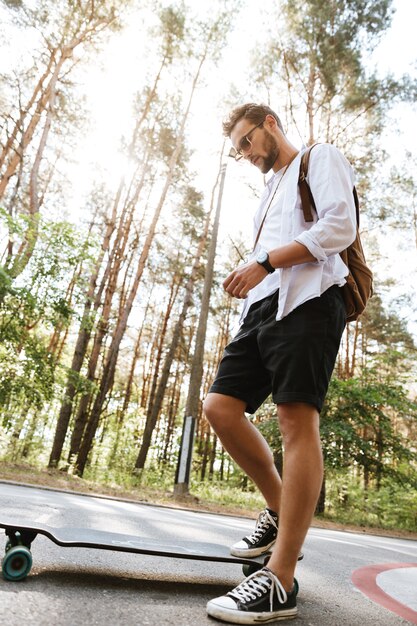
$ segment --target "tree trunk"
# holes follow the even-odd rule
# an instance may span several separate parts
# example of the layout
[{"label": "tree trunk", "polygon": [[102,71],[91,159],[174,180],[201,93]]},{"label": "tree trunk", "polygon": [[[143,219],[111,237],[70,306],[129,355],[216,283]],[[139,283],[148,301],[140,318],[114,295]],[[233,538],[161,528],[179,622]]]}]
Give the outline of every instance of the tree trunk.
[{"label": "tree trunk", "polygon": [[182,150],[186,123],[188,119],[191,105],[202,67],[206,57],[206,51],[199,63],[197,71],[193,81],[190,95],[186,109],[181,122],[175,148],[170,159],[166,180],[143,246],[135,278],[123,312],[118,321],[113,335],[106,362],[104,367],[103,374],[98,393],[93,406],[77,459],[76,472],[82,475],[84,470],[98,424],[102,408],[117,361],[120,344],[125,331],[130,313],[149,254],[150,247],[153,241],[158,221],[169,190],[174,180],[175,169]]},{"label": "tree trunk", "polygon": [[153,402],[149,405],[141,447],[135,465],[135,470],[143,469],[151,442],[152,434],[156,424],[161,408],[171,368],[179,343],[183,327],[189,308],[192,304],[192,296],[195,278],[200,264],[200,255],[196,255],[191,276],[187,283],[185,295],[181,312],[174,328],[169,350],[164,362],[161,372],[161,376],[156,389]]},{"label": "tree trunk", "polygon": [[[103,308],[98,322],[91,352],[88,362],[86,379],[93,386],[96,380],[96,373],[103,346],[108,330],[112,309],[113,299],[117,289],[117,283],[123,258],[127,243],[126,231],[130,230],[133,212],[133,207],[126,197],[122,209],[116,234],[107,263],[106,269],[102,278],[100,287],[95,297],[96,310],[98,309],[105,289]],[[94,394],[89,390],[81,398],[78,408],[70,443],[69,462],[72,463],[80,448],[88,417],[88,409]],[[116,223],[117,210],[125,184],[125,180],[121,178],[113,206],[113,223]]]},{"label": "tree trunk", "polygon": [[98,277],[103,259],[105,254],[109,248],[111,237],[115,227],[115,222],[117,211],[117,202],[114,202],[111,219],[107,222],[107,226],[102,245],[100,254],[96,262],[94,270],[90,277],[89,284],[85,300],[84,308],[70,370],[68,374],[67,384],[57,423],[52,449],[49,460],[48,467],[55,467],[58,463],[60,459],[72,412],[74,400],[78,385],[77,381],[80,374],[91,335],[91,330],[89,321],[94,302],[94,297]]},{"label": "tree trunk", "polygon": [[226,164],[222,164],[220,170],[220,181],[217,205],[208,254],[199,319],[197,330],[194,355],[192,362],[188,392],[185,410],[185,415],[197,418],[200,410],[200,392],[203,373],[204,355],[204,351],[209,311],[209,305],[213,282],[214,266],[215,261],[222,200],[226,170]]},{"label": "tree trunk", "polygon": [[[197,422],[201,412],[200,401],[200,393],[203,375],[204,365],[204,349],[206,336],[210,297],[212,288],[219,225],[225,177],[226,173],[226,164],[221,164],[219,174],[220,180],[217,204],[208,255],[199,319],[197,330],[194,355],[193,357],[190,375],[190,380],[185,410],[185,418],[193,417]],[[175,490],[179,493],[183,494],[188,492],[188,476],[185,476],[185,483],[181,487],[175,486]],[[202,470],[202,480],[204,480],[205,464],[207,460],[206,453],[204,453]],[[224,150],[224,143],[221,152],[221,158]],[[205,231],[208,231],[208,223]],[[206,436],[209,438],[209,431]],[[180,463],[180,456],[177,462]],[[177,477],[179,473],[177,470]]]}]

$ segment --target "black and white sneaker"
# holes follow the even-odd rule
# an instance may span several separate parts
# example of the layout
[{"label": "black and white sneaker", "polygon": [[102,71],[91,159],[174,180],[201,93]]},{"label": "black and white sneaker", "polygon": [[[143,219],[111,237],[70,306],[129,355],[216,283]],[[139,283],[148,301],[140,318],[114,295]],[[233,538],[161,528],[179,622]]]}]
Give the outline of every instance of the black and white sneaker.
[{"label": "black and white sneaker", "polygon": [[265,508],[260,514],[257,520],[254,532],[233,545],[230,551],[233,556],[252,558],[269,552],[277,537],[278,531],[278,517],[276,513],[270,509]]},{"label": "black and white sneaker", "polygon": [[296,597],[298,592],[298,584],[295,578],[292,591],[287,593],[279,580],[272,571],[265,567],[247,578],[233,590],[225,595],[209,601],[207,605],[207,611],[209,616],[231,623],[242,624],[250,624],[265,623],[276,620],[291,619],[297,615]]}]

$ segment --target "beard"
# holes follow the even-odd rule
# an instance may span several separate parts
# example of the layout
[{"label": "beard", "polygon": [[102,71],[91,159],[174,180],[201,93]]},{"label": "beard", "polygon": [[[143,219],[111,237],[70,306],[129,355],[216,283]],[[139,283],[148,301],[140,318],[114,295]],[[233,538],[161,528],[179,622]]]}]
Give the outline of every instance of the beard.
[{"label": "beard", "polygon": [[263,162],[260,168],[261,172],[264,174],[268,173],[271,170],[279,155],[279,147],[275,137],[266,132],[264,143],[263,147],[268,156],[262,158]]}]

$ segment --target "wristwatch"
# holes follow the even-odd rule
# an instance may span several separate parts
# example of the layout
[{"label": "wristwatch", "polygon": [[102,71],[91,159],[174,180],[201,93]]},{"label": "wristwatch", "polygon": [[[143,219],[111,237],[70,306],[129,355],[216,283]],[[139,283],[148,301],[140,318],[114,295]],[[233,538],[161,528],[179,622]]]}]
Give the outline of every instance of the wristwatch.
[{"label": "wristwatch", "polygon": [[261,265],[266,269],[268,273],[272,273],[275,272],[275,268],[273,267],[269,261],[269,254],[265,250],[261,250],[258,254],[256,258],[256,262]]}]

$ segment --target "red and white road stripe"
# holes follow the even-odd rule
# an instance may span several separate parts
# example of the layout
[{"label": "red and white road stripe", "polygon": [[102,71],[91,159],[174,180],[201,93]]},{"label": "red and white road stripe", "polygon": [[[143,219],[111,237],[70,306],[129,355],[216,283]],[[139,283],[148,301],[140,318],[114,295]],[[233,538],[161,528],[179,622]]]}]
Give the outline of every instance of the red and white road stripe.
[{"label": "red and white road stripe", "polygon": [[373,601],[377,603],[410,622],[417,625],[417,563],[385,563],[375,565],[365,566],[354,571],[352,575],[352,582],[361,592]]}]

